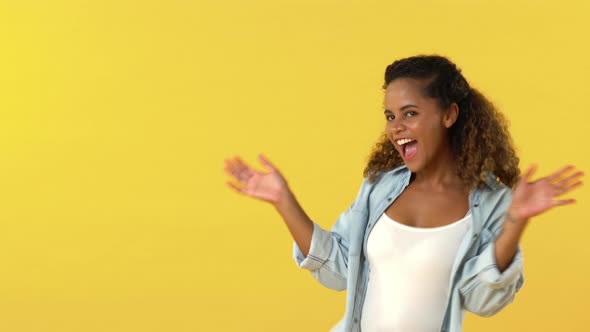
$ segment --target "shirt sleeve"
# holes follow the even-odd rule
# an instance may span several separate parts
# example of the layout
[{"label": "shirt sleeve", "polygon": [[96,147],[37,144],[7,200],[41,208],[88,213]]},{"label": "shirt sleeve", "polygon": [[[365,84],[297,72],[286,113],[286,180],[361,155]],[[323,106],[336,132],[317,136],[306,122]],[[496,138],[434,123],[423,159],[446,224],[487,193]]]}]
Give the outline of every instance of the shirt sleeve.
[{"label": "shirt sleeve", "polygon": [[[495,253],[495,241],[501,229],[504,219],[505,212],[497,214],[496,220],[492,223],[494,231],[483,229],[481,236],[484,242],[483,248],[478,255],[470,258],[464,265],[464,275],[459,286],[460,293],[464,307],[475,314],[486,317],[494,315],[514,300],[515,294],[520,290],[524,283],[524,273],[522,247],[518,244],[516,253],[508,267],[503,272],[498,269]],[[498,211],[506,211],[508,206],[502,206],[510,203],[510,193],[508,193],[499,206]]]},{"label": "shirt sleeve", "polygon": [[347,286],[348,262],[348,256],[350,241],[351,225],[358,224],[360,218],[366,217],[363,201],[366,178],[356,199],[337,219],[331,230],[324,229],[315,222],[313,222],[313,230],[310,248],[307,256],[304,256],[300,249],[295,241],[293,243],[293,258],[299,267],[309,270],[314,278],[328,288],[336,290],[344,290]]}]

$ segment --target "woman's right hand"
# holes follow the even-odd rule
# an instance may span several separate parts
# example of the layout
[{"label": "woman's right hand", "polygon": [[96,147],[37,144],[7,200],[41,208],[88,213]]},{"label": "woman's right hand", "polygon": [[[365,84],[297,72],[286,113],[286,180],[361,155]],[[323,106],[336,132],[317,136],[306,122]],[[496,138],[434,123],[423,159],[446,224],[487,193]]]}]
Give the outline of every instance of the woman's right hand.
[{"label": "woman's right hand", "polygon": [[225,159],[225,166],[224,170],[235,179],[238,183],[227,182],[228,186],[237,192],[243,194],[274,204],[278,203],[289,191],[288,185],[285,179],[281,174],[276,167],[271,164],[262,154],[259,154],[259,160],[268,171],[267,173],[260,172],[253,169],[247,165],[237,156],[231,159]]}]

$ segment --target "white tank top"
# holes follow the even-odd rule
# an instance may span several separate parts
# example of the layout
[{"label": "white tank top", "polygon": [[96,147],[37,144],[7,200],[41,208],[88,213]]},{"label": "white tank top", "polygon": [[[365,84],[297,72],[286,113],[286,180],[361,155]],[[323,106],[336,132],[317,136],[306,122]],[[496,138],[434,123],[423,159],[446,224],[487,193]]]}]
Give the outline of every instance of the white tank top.
[{"label": "white tank top", "polygon": [[366,297],[362,308],[361,328],[363,332],[393,331],[414,332],[439,332],[442,324],[450,292],[449,285],[452,266],[462,238],[471,226],[471,214],[469,211],[466,216],[455,222],[444,226],[431,228],[421,228],[404,225],[391,219],[384,213],[373,228],[367,241],[367,255],[370,269]]}]

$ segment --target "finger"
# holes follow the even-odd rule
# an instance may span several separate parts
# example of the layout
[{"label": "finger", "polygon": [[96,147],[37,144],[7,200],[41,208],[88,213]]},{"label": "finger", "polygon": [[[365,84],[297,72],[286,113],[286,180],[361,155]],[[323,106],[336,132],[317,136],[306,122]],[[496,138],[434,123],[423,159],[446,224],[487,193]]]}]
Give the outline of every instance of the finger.
[{"label": "finger", "polygon": [[254,173],[252,170],[245,168],[247,169],[243,169],[239,170],[238,175],[239,178],[242,183],[246,183]]},{"label": "finger", "polygon": [[536,164],[532,164],[525,173],[522,177],[522,181],[529,182],[530,182],[530,179],[536,170],[538,166]]},{"label": "finger", "polygon": [[255,174],[254,170],[245,163],[241,158],[237,157],[236,158],[236,168],[238,177],[243,181],[244,181],[248,180],[251,176]]},{"label": "finger", "polygon": [[238,157],[234,157],[233,159],[227,159],[225,160],[226,164],[226,168],[236,177],[238,176],[239,172],[243,169],[244,165],[243,162],[240,161]]},{"label": "finger", "polygon": [[556,185],[560,186],[564,186],[576,179],[584,175],[584,173],[580,171],[561,180],[555,183]]},{"label": "finger", "polygon": [[233,183],[229,182],[226,182],[227,185],[232,189],[237,192],[241,194],[244,194],[244,189],[243,189],[239,187]]},{"label": "finger", "polygon": [[240,169],[240,170],[247,169],[250,167],[239,157],[237,155],[235,158],[236,167]]},{"label": "finger", "polygon": [[261,152],[259,155],[259,159],[264,166],[269,170],[274,171],[276,171],[276,167],[267,159],[266,158]]},{"label": "finger", "polygon": [[574,168],[574,166],[573,165],[569,165],[547,177],[547,180],[551,181],[561,176],[561,175]]},{"label": "finger", "polygon": [[558,206],[570,204],[574,203],[577,201],[574,199],[567,199],[565,200],[561,200],[553,201],[553,206]]},{"label": "finger", "polygon": [[226,165],[224,168],[224,171],[229,175],[233,176],[233,174],[230,168],[228,168],[230,167]]},{"label": "finger", "polygon": [[239,181],[243,183],[247,182],[247,181],[252,175],[253,173],[254,172],[250,170],[245,168],[239,168],[241,167],[234,165],[236,164],[226,164],[226,166],[224,169],[228,174],[232,176]]},{"label": "finger", "polygon": [[225,166],[224,169],[225,172],[234,177],[237,178],[237,171],[233,165],[232,166],[231,162],[227,161]]},{"label": "finger", "polygon": [[582,181],[578,181],[578,182],[572,184],[561,188],[561,191],[559,195],[566,193],[576,188],[577,187],[581,186],[583,183]]},{"label": "finger", "polygon": [[224,169],[231,174],[235,176],[237,173],[239,169],[238,168],[235,161],[229,159],[225,159],[225,165]]},{"label": "finger", "polygon": [[224,158],[225,168],[226,169],[231,172],[235,167],[233,160],[229,159],[226,158],[225,160]]}]

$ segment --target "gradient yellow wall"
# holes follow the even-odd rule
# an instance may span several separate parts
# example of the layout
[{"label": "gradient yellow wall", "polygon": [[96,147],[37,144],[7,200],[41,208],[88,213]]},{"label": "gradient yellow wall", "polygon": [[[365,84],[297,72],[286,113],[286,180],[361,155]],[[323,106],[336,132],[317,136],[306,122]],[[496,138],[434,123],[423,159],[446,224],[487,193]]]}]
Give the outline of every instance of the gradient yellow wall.
[{"label": "gradient yellow wall", "polygon": [[[356,196],[366,159],[384,124],[381,87],[385,67],[395,59],[420,53],[436,53],[448,56],[459,65],[472,85],[480,89],[506,113],[524,167],[538,161],[542,175],[569,163],[590,171],[589,143],[590,7],[586,1],[287,1],[4,1],[0,4],[0,331],[327,331],[344,314],[345,294],[322,288],[306,270],[298,269],[291,257],[292,240],[280,217],[270,205],[234,193],[224,183],[223,158],[239,155],[259,169],[256,154],[263,152],[281,169],[309,215],[327,229]],[[590,323],[589,249],[590,195],[585,186],[572,194],[580,203],[555,210],[533,220],[523,238],[526,282],[513,304],[492,319],[467,315],[465,331],[585,331]]]}]

